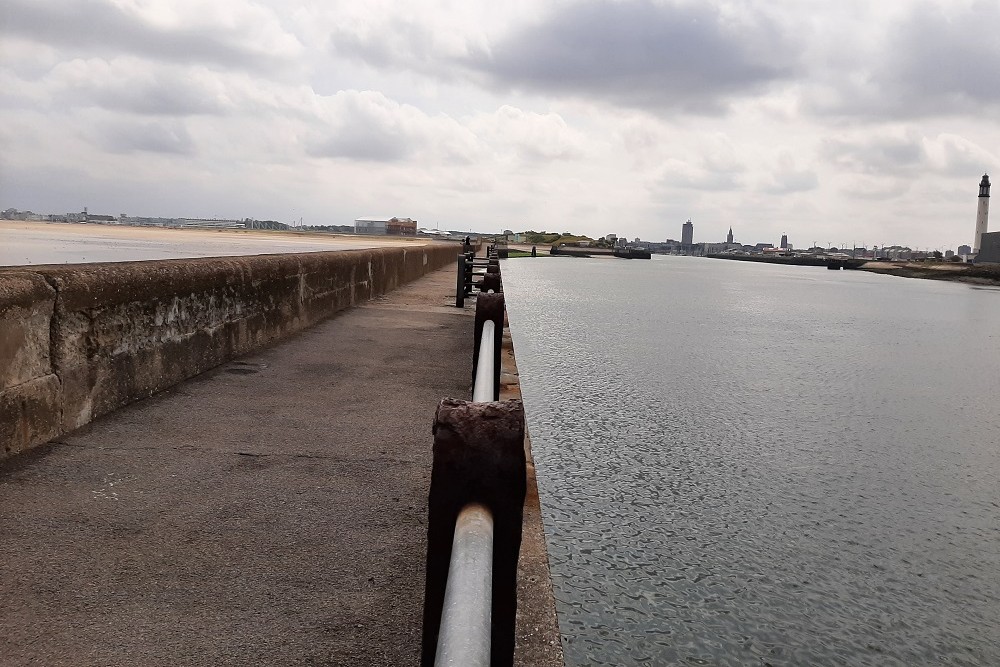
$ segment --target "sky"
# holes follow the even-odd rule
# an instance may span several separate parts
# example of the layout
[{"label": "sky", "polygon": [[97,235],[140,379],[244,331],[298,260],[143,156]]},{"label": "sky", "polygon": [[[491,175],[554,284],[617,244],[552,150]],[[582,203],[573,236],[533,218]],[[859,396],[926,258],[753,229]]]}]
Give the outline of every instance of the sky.
[{"label": "sky", "polygon": [[680,238],[682,222],[692,219],[696,242],[722,242],[731,225],[737,242],[777,242],[784,232],[794,246],[896,245],[945,250],[972,243],[981,175],[1000,178],[1000,1],[776,0],[742,2],[607,0],[407,1],[359,0],[4,0],[0,14],[0,206],[53,214],[87,209],[92,213],[179,217],[258,218],[310,225],[349,224],[357,217],[411,217],[422,227],[493,232],[509,229],[623,236],[655,241]]}]

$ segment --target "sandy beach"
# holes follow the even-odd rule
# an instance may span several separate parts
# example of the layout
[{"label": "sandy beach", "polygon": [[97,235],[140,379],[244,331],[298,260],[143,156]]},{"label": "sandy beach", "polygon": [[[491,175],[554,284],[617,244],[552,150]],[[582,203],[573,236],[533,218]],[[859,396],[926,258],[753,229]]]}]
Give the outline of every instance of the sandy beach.
[{"label": "sandy beach", "polygon": [[50,223],[1,220],[0,225],[0,266],[130,261],[140,260],[310,252],[427,244],[435,241],[423,238],[361,236],[297,231],[182,229],[85,224]]}]

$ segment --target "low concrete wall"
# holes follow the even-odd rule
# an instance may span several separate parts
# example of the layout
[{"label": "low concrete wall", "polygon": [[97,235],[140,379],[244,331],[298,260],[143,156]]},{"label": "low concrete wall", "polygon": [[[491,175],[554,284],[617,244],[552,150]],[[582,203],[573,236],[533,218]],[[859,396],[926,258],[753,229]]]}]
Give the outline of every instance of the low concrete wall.
[{"label": "low concrete wall", "polygon": [[0,270],[0,459],[37,446],[124,405],[146,397],[240,355],[261,348],[356,303],[372,298],[455,261],[459,250],[456,246],[432,245],[409,248],[61,266]]}]

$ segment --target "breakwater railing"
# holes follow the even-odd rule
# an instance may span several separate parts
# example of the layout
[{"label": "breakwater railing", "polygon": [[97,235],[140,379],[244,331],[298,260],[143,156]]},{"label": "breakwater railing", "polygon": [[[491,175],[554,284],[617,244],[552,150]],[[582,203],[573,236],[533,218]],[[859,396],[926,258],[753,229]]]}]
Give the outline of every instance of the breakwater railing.
[{"label": "breakwater railing", "polygon": [[[456,298],[455,306],[460,308],[464,307],[464,301],[476,291],[485,292],[502,292],[499,262],[499,252],[496,245],[488,245],[485,258],[475,258],[475,251],[467,244],[463,249],[463,253],[458,256],[457,271]],[[480,280],[475,280],[475,276],[481,276]]]},{"label": "breakwater railing", "polygon": [[[526,488],[523,405],[519,400],[499,401],[501,349],[505,311],[498,261],[495,270],[482,275],[496,277],[492,292],[479,290],[476,300],[472,401],[443,398],[435,416],[432,478],[429,499],[428,542],[422,654],[422,667],[451,665],[505,667],[513,664],[515,631],[517,572]],[[461,273],[464,255],[458,259]],[[459,295],[464,295],[464,285],[460,284]]]}]

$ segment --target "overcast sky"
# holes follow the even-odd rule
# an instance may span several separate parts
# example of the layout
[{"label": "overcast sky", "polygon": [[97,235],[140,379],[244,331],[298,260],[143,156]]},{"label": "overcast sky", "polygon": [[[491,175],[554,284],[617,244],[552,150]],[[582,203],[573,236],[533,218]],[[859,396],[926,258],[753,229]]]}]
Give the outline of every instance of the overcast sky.
[{"label": "overcast sky", "polygon": [[[161,216],[260,218],[309,224],[347,224],[361,216],[412,217],[422,226],[487,231],[532,229],[660,239],[679,238],[682,222],[692,219],[696,241],[722,241],[730,225],[738,242],[774,242],[785,232],[794,245],[901,244],[941,250],[972,243],[979,181],[985,171],[1000,181],[1000,0],[915,2],[857,0],[710,2],[477,0],[430,1],[158,0],[3,0],[0,69],[0,208]],[[990,228],[1000,229],[999,209]]]}]

